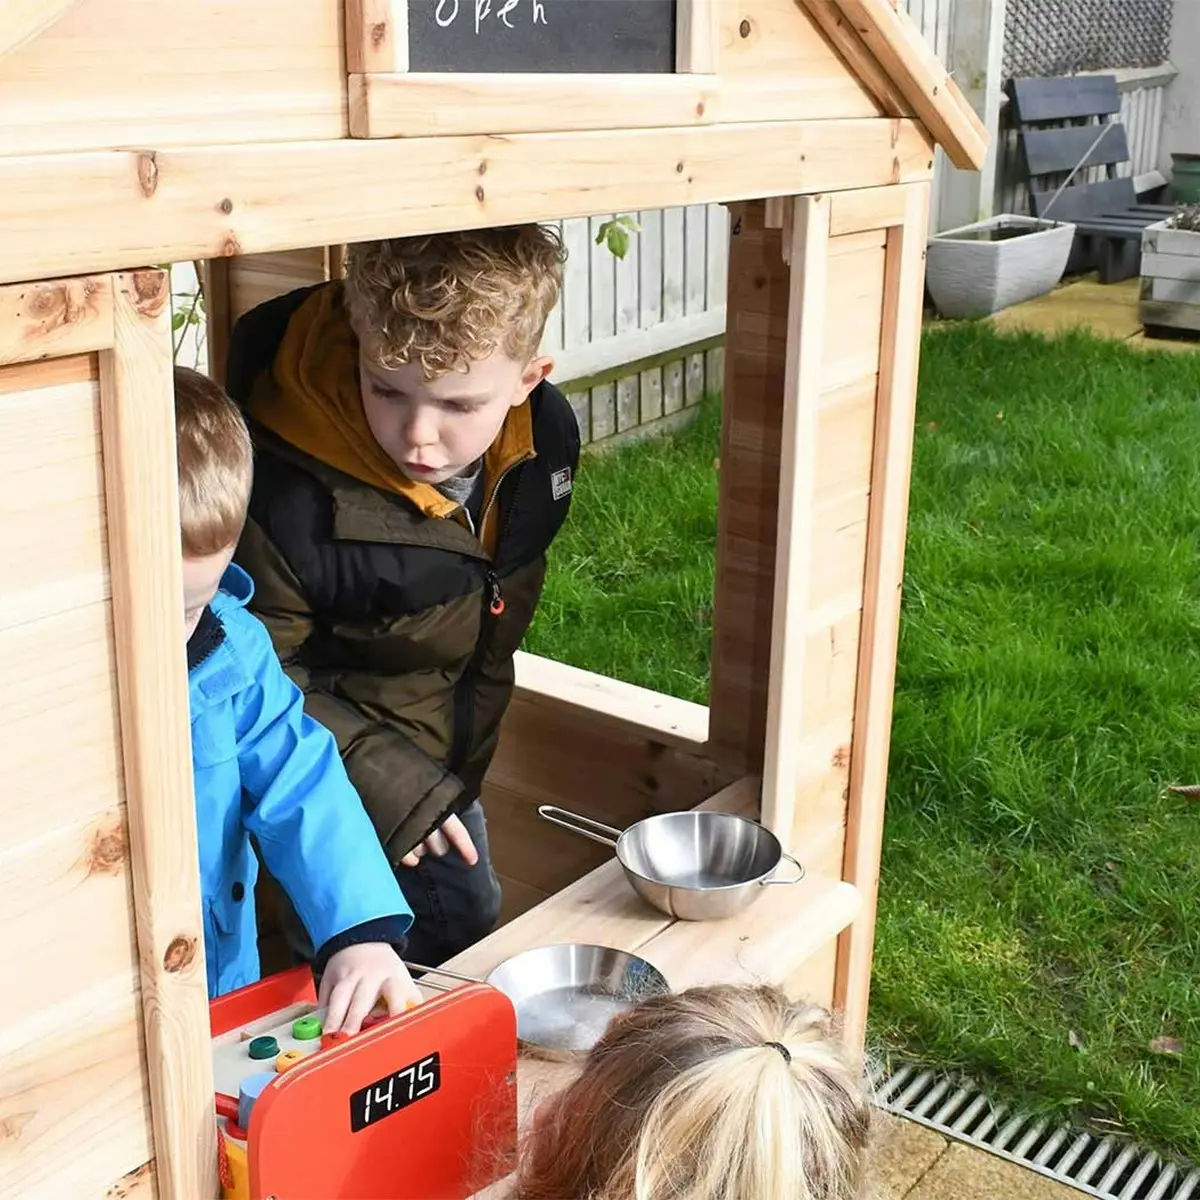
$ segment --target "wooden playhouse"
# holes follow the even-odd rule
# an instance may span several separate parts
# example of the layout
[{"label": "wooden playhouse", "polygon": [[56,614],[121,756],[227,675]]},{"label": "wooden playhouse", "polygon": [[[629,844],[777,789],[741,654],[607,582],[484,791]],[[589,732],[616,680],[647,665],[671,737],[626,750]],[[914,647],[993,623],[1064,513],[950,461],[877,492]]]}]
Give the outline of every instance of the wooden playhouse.
[{"label": "wooden playhouse", "polygon": [[[0,0],[0,939],[7,983],[0,1039],[0,1198],[150,1197],[190,1200],[215,1194],[213,1100],[180,627],[168,281],[158,263],[206,259],[215,352],[235,315],[264,295],[335,272],[341,245],[390,235],[710,202],[728,203],[731,225],[711,705],[705,709],[526,656],[487,793],[497,867],[523,912],[452,964],[476,974],[516,948],[564,939],[642,951],[677,988],[702,980],[768,978],[844,1010],[851,1039],[864,1034],[882,825],[922,302],[927,213],[936,144],[962,169],[981,165],[983,128],[896,0],[64,0]],[[759,816],[807,866],[807,878],[724,925],[671,923],[635,898],[610,856],[538,820],[536,806],[555,801],[621,825],[654,811],[716,804]]]}]

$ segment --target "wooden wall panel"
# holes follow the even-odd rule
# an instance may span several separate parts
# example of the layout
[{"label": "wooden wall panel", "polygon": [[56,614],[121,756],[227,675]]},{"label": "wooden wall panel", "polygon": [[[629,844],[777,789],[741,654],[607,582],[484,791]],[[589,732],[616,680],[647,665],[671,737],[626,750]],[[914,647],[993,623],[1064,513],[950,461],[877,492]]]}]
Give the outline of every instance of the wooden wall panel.
[{"label": "wooden wall panel", "polygon": [[[322,0],[201,0],[176,4],[153,0],[87,0],[72,7],[54,25],[0,61],[0,144],[9,155],[122,147],[156,147],[344,137],[347,127],[340,4]],[[146,177],[142,188],[152,192],[155,180]]]},{"label": "wooden wall panel", "polygon": [[[710,731],[712,753],[748,772],[760,769],[764,743],[770,647],[789,271],[783,261],[781,229],[766,228],[764,204],[735,205],[730,267],[731,291],[727,314],[725,401],[721,465]],[[850,319],[826,321],[822,340],[821,399],[817,430],[813,572],[810,590],[810,633],[829,630],[861,608],[866,529],[866,508],[870,477],[885,254],[882,231],[830,238],[825,303],[829,312],[852,313]],[[804,729],[822,727],[830,706],[822,699],[815,724]]]},{"label": "wooden wall panel", "polygon": [[861,915],[841,938],[837,968],[837,998],[845,1012],[847,1039],[861,1046],[866,1028],[891,734],[892,712],[907,521],[924,292],[925,253],[930,197],[929,186],[906,188],[904,222],[888,230],[882,303],[884,332],[881,346],[858,685],[854,716],[855,734],[848,789],[846,848],[842,876],[857,887],[864,901]]},{"label": "wooden wall panel", "polygon": [[102,477],[99,449],[98,383],[90,375],[95,356],[65,360],[76,364],[74,379],[21,390],[16,375],[29,382],[33,375],[30,367],[0,369],[0,388],[8,375],[11,390],[0,395],[0,562],[20,565],[20,586],[0,588],[0,630],[104,599],[108,596]]},{"label": "wooden wall panel", "polygon": [[869,94],[848,70],[808,15],[795,0],[755,0],[752,13],[747,11],[747,6],[730,0],[721,0],[721,42],[719,68],[722,76],[743,77],[779,76],[784,78],[809,80],[814,91],[837,92],[841,103],[865,115],[878,115],[881,111]]},{"label": "wooden wall panel", "polygon": [[99,436],[99,391],[95,355],[0,368],[0,561],[21,566],[5,574],[0,594],[0,758],[5,764],[0,810],[0,945],[16,987],[8,989],[0,1038],[0,1197],[27,1200],[95,1196],[148,1159],[151,1149],[130,870],[129,836],[121,764]]}]

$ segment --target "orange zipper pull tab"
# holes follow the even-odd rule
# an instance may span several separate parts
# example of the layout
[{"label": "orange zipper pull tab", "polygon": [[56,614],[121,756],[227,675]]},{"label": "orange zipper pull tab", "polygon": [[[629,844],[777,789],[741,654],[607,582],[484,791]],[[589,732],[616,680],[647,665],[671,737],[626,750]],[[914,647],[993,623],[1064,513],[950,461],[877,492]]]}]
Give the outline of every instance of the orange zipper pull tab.
[{"label": "orange zipper pull tab", "polygon": [[498,580],[493,574],[489,576],[492,594],[489,609],[490,614],[494,616],[500,616],[505,610],[505,603]]}]

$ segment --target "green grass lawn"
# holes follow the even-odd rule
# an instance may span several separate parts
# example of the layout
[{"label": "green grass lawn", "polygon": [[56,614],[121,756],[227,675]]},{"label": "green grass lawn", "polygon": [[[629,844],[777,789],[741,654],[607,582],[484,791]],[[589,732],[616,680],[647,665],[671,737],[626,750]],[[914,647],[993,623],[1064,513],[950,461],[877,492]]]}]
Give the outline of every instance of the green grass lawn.
[{"label": "green grass lawn", "polygon": [[[1200,782],[1200,355],[1149,356],[1088,338],[998,337],[987,327],[961,326],[925,335],[872,1013],[876,1043],[970,1072],[1025,1104],[1109,1123],[1152,1143],[1200,1157],[1200,805],[1163,793],[1166,782]],[[536,652],[695,700],[706,700],[720,414],[710,405],[696,425],[674,438],[585,463],[567,530],[555,548],[545,601],[526,645]],[[1163,1038],[1179,1039],[1182,1054],[1155,1053]]]}]

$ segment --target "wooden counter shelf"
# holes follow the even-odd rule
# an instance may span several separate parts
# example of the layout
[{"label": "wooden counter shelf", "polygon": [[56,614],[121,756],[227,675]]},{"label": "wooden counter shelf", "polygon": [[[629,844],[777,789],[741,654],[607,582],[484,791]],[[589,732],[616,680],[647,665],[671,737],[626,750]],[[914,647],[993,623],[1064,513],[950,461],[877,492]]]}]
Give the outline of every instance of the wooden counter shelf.
[{"label": "wooden counter shelf", "polygon": [[[699,922],[679,921],[656,911],[634,893],[614,855],[610,860],[520,916],[445,964],[451,970],[482,979],[503,960],[535,946],[564,942],[597,944],[642,955],[661,970],[675,992],[699,984],[719,982],[785,984],[809,957],[851,925],[862,905],[855,886],[811,871],[797,884],[769,888],[745,912],[724,920]],[[757,778],[745,777],[697,807],[755,816],[759,786]],[[563,830],[563,839],[576,836]]]}]

